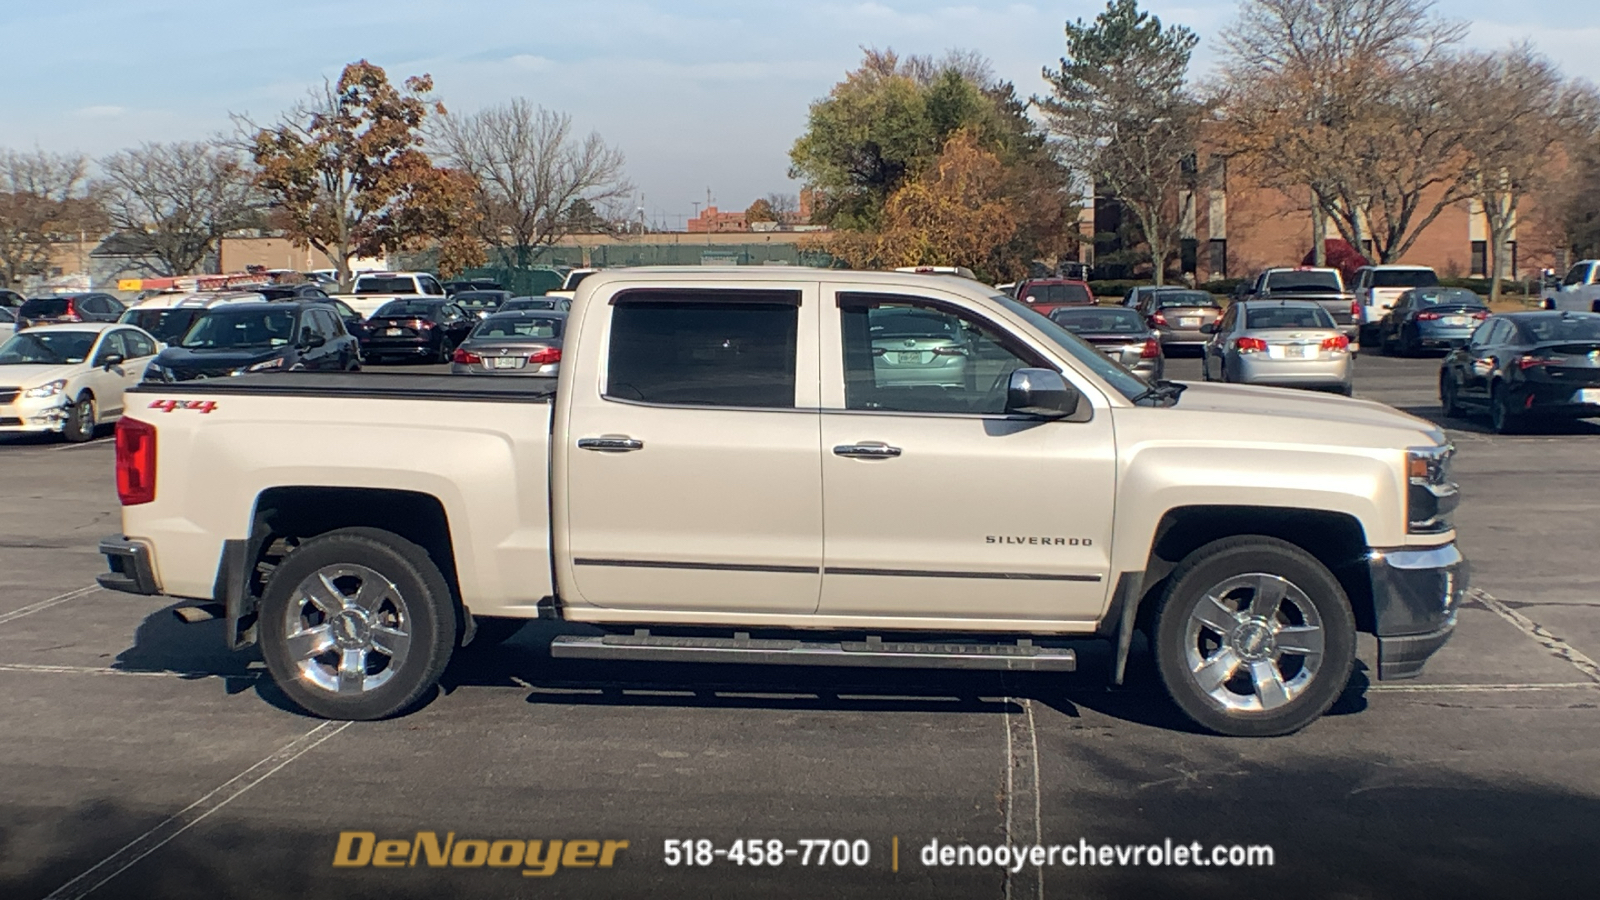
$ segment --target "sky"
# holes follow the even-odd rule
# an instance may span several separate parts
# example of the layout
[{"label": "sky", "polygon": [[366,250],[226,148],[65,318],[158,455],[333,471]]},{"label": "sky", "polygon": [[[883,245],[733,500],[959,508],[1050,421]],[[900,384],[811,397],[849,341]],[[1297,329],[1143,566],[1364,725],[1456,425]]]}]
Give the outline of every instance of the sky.
[{"label": "sky", "polygon": [[[1095,16],[1105,1],[950,3],[721,0],[568,0],[389,0],[379,3],[338,0],[205,0],[2,0],[0,14],[6,49],[0,80],[0,146],[82,152],[97,156],[145,141],[200,139],[230,128],[230,112],[268,122],[350,61],[363,58],[385,67],[393,79],[424,72],[433,75],[437,95],[453,112],[471,111],[518,96],[571,115],[578,130],[597,132],[625,152],[638,205],[652,224],[675,229],[710,197],[722,209],[742,209],[760,195],[799,190],[787,176],[789,148],[805,127],[808,106],[858,63],[863,45],[937,56],[952,48],[977,50],[1025,96],[1043,91],[1040,69],[1059,61],[1064,21]],[[1470,24],[1468,45],[1490,49],[1527,38],[1571,75],[1600,82],[1600,11],[1591,0],[1439,0],[1441,13]],[[1200,78],[1216,72],[1215,38],[1234,16],[1235,0],[1148,1],[1145,8],[1201,35],[1194,68]]]}]

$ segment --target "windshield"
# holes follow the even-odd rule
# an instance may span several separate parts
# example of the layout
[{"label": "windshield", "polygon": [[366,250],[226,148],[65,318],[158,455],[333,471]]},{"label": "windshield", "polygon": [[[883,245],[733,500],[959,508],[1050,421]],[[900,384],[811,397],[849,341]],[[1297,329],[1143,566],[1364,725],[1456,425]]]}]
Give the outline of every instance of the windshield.
[{"label": "windshield", "polygon": [[1410,287],[1432,287],[1438,285],[1438,279],[1436,273],[1426,268],[1416,270],[1374,270],[1373,275],[1372,286],[1379,288]]},{"label": "windshield", "polygon": [[1162,309],[1178,307],[1191,308],[1217,308],[1221,305],[1214,296],[1204,291],[1165,291],[1155,294],[1154,305],[1156,309]]},{"label": "windshield", "polygon": [[1578,341],[1587,342],[1600,341],[1600,316],[1589,314],[1567,315],[1557,316],[1542,316],[1524,320],[1519,323],[1535,342],[1568,341]]},{"label": "windshield", "polygon": [[1013,298],[998,294],[991,296],[993,300],[1018,315],[1038,330],[1085,368],[1089,369],[1130,400],[1135,400],[1146,395],[1151,386],[1132,372],[1042,314]]},{"label": "windshield", "polygon": [[186,333],[196,320],[202,317],[206,311],[201,309],[187,308],[170,308],[166,309],[134,309],[122,316],[122,322],[138,326],[164,343],[173,344]]},{"label": "windshield", "polygon": [[1087,305],[1093,303],[1092,297],[1084,284],[1060,283],[1058,284],[1031,284],[1025,287],[1024,301],[1033,304],[1080,304]]},{"label": "windshield", "polygon": [[410,277],[364,276],[357,279],[354,290],[355,294],[383,294],[387,293],[402,294],[413,294],[418,293],[414,280]]},{"label": "windshield", "polygon": [[1137,311],[1126,308],[1108,308],[1093,307],[1080,309],[1064,308],[1051,312],[1050,319],[1073,333],[1145,333],[1148,329],[1143,318]]},{"label": "windshield", "polygon": [[199,320],[181,340],[180,346],[191,349],[238,349],[275,348],[287,345],[292,337],[295,318],[295,310],[280,307],[273,309],[214,310]]},{"label": "windshield", "polygon": [[1265,330],[1289,328],[1312,328],[1333,329],[1335,325],[1327,313],[1318,306],[1271,306],[1246,309],[1246,330]]},{"label": "windshield", "polygon": [[1268,274],[1265,287],[1268,292],[1304,291],[1342,291],[1342,283],[1337,272],[1333,270],[1294,270],[1273,272]]},{"label": "windshield", "polygon": [[1433,290],[1417,291],[1413,293],[1414,303],[1421,306],[1436,306],[1440,305],[1455,306],[1485,307],[1485,303],[1478,295],[1467,289],[1461,288],[1442,288]]},{"label": "windshield", "polygon": [[535,338],[552,339],[561,337],[563,320],[555,317],[526,315],[505,316],[497,315],[484,320],[473,332],[471,337],[478,339],[507,338]]},{"label": "windshield", "polygon": [[374,313],[373,318],[390,317],[430,317],[439,309],[440,303],[418,300],[397,300],[386,303]]},{"label": "windshield", "polygon": [[74,364],[83,362],[88,356],[98,334],[94,332],[52,330],[15,334],[0,347],[0,365]]},{"label": "windshield", "polygon": [[494,291],[464,291],[456,294],[452,301],[462,307],[475,310],[495,308],[501,305],[507,297],[505,293]]}]

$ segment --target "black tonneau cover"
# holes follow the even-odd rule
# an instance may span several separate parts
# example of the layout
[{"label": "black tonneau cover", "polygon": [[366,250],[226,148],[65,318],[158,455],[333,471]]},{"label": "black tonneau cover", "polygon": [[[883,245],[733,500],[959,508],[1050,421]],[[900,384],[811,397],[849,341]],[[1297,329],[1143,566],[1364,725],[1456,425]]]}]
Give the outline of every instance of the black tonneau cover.
[{"label": "black tonneau cover", "polygon": [[286,372],[174,382],[142,382],[127,392],[138,394],[232,395],[315,397],[362,399],[408,399],[516,403],[551,403],[556,389],[556,378],[546,378],[411,374],[381,374],[362,372]]}]

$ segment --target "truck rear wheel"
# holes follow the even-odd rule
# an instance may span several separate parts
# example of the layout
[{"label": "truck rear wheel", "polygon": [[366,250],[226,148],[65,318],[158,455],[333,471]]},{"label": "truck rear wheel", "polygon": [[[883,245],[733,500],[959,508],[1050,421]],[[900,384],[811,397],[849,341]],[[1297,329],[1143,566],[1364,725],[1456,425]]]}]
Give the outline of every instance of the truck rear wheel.
[{"label": "truck rear wheel", "polygon": [[373,528],[348,528],[314,537],[289,554],[273,573],[263,596],[259,621],[263,656],[277,684],[293,701],[315,715],[339,720],[368,720],[386,718],[409,710],[432,691],[450,658],[456,634],[455,609],[447,583],[424,549],[392,533]]},{"label": "truck rear wheel", "polygon": [[1354,664],[1356,629],[1350,603],[1336,578],[1316,559],[1290,543],[1261,535],[1220,539],[1191,552],[1173,572],[1157,610],[1155,642],[1157,667],[1169,695],[1185,714],[1205,729],[1229,736],[1272,736],[1296,732],[1321,716],[1344,691]]}]

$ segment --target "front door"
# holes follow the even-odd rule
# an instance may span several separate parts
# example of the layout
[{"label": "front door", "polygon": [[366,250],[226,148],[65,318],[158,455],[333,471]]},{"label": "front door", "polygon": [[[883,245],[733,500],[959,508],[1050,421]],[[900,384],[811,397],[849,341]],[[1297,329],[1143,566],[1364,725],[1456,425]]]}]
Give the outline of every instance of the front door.
[{"label": "front door", "polygon": [[1076,420],[1042,421],[1003,413],[1009,376],[1016,368],[1051,365],[1041,354],[962,306],[959,299],[842,291],[824,305],[822,453],[825,570],[820,614],[970,622],[975,627],[994,627],[996,620],[1091,621],[1101,613],[1107,593],[1115,477],[1114,437],[1107,408],[1092,409],[1087,392]]},{"label": "front door", "polygon": [[614,609],[811,615],[817,608],[821,579],[822,529],[815,288],[774,290],[756,284],[747,289],[718,287],[621,291],[586,306],[583,340],[599,342],[604,352],[578,355],[572,370],[566,420],[555,427],[568,443],[557,451],[557,472],[564,457],[565,494],[557,499],[557,520],[558,558],[569,561],[576,602]]}]

